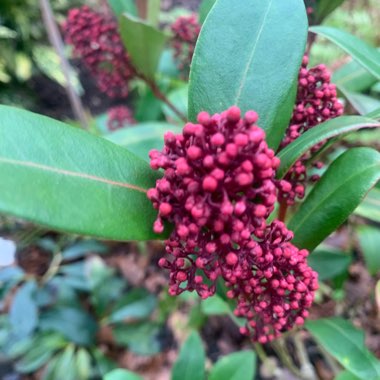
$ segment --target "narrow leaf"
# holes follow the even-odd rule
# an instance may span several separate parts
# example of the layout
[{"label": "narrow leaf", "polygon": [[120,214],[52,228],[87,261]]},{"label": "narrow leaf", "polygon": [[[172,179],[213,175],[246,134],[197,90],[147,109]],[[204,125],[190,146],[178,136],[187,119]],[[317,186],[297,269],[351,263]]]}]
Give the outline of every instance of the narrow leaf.
[{"label": "narrow leaf", "polygon": [[376,187],[370,191],[363,201],[358,207],[355,211],[355,214],[373,221],[380,223],[380,189]]},{"label": "narrow leaf", "polygon": [[147,189],[155,185],[155,180],[160,177],[152,171],[147,164],[126,150],[107,141],[49,118],[11,107],[0,106],[0,175],[2,179],[0,185],[0,211],[20,217],[64,231],[96,236],[101,238],[123,240],[146,240],[156,237],[152,232],[152,224],[155,218],[155,212],[146,196]]},{"label": "narrow leaf", "polygon": [[254,379],[256,368],[256,359],[254,351],[241,351],[226,356],[219,360],[212,369],[208,378],[210,380],[250,380]]},{"label": "narrow leaf", "polygon": [[142,123],[130,128],[121,129],[107,135],[105,138],[114,143],[122,146],[126,148],[131,152],[135,154],[142,159],[149,162],[149,152],[153,149],[162,150],[164,143],[164,136],[165,132],[170,131],[177,133],[181,132],[180,128],[164,122],[145,122],[147,123]]},{"label": "narrow leaf", "polygon": [[153,79],[162,53],[169,36],[141,20],[127,14],[123,14],[120,19],[120,30],[122,39],[125,46],[137,71],[149,79]]},{"label": "narrow leaf", "polygon": [[350,323],[340,318],[331,318],[329,319],[322,319],[314,321],[307,321],[306,327],[324,348],[334,357],[339,361],[342,366],[361,379],[366,380],[376,380],[380,378],[380,363],[373,354],[369,352],[364,345],[364,333],[358,330]]},{"label": "narrow leaf", "polygon": [[295,236],[293,243],[299,247],[312,250],[341,225],[356,208],[368,192],[376,183],[380,178],[380,154],[374,150],[369,148],[355,148],[349,150],[336,159],[331,165],[313,189],[289,223],[289,228],[294,232]]},{"label": "narrow leaf", "polygon": [[140,376],[130,371],[123,369],[115,369],[109,373],[104,376],[104,380],[144,380]]},{"label": "narrow leaf", "polygon": [[330,27],[322,26],[315,26],[310,28],[310,31],[319,35],[327,38],[347,52],[355,60],[377,78],[380,79],[380,51],[353,35],[342,30]]},{"label": "narrow leaf", "polygon": [[325,140],[353,131],[363,128],[367,128],[380,127],[380,123],[367,117],[357,116],[342,116],[323,123],[307,131],[281,151],[278,155],[281,161],[281,164],[277,172],[277,177],[280,178],[284,177],[287,172],[296,161],[300,157],[316,144]]},{"label": "narrow leaf", "polygon": [[172,380],[204,380],[205,376],[205,353],[201,339],[198,333],[192,332],[184,344],[181,348],[179,356],[177,360],[174,365],[172,373]]},{"label": "narrow leaf", "polygon": [[195,122],[198,112],[206,111],[212,114],[221,112],[233,105],[239,106],[243,112],[254,109],[260,115],[259,126],[266,131],[269,145],[274,149],[278,146],[288,125],[295,99],[298,71],[304,52],[307,34],[307,19],[303,0],[241,0],[235,3],[228,0],[218,0],[208,15],[200,34],[196,47],[191,68],[189,95],[189,119]]},{"label": "narrow leaf", "polygon": [[379,250],[380,242],[380,229],[370,226],[359,226],[357,229],[357,233],[361,250],[364,256],[367,267],[371,275],[376,275],[380,270],[380,254]]}]

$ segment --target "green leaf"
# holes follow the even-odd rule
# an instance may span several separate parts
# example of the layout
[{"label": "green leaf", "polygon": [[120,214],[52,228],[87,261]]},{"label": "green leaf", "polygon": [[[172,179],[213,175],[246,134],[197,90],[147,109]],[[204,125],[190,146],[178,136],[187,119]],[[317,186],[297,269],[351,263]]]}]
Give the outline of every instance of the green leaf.
[{"label": "green leaf", "polygon": [[62,256],[64,260],[72,260],[84,257],[88,254],[93,253],[103,254],[107,252],[108,248],[100,242],[95,240],[82,240],[67,248],[62,251]]},{"label": "green leaf", "polygon": [[78,376],[78,380],[87,380],[91,378],[90,373],[91,375],[91,357],[87,350],[83,349],[84,348],[79,348],[75,356],[75,365],[77,369]]},{"label": "green leaf", "polygon": [[343,134],[363,128],[367,128],[380,127],[380,123],[367,117],[357,116],[343,116],[328,121],[318,125],[303,134],[292,143],[279,152],[278,156],[281,161],[280,167],[277,171],[277,178],[283,178],[285,175],[296,161],[300,157],[314,146],[323,141]]},{"label": "green leaf", "polygon": [[216,1],[217,0],[202,0],[202,1],[199,8],[199,21],[202,25],[203,24],[207,16],[214,5]]},{"label": "green leaf", "polygon": [[228,0],[219,0],[211,10],[202,29],[196,47],[191,68],[189,94],[189,119],[194,122],[199,112],[206,111],[212,114],[221,112],[233,105],[239,106],[243,112],[254,109],[260,116],[258,125],[266,131],[268,144],[274,149],[278,146],[288,125],[294,104],[299,67],[304,53],[307,34],[307,19],[303,0],[241,0],[235,3]]},{"label": "green leaf", "polygon": [[123,42],[134,65],[139,72],[149,79],[154,79],[158,64],[165,45],[169,39],[168,35],[149,25],[143,21],[127,14],[123,14],[120,19],[120,31]]},{"label": "green leaf", "polygon": [[103,139],[49,118],[26,111],[10,107],[0,106],[0,175],[2,179],[0,186],[0,211],[46,225],[59,230],[118,240],[144,240],[158,237],[152,233],[152,224],[155,218],[155,212],[146,196],[146,190],[155,185],[155,180],[160,177],[152,171],[147,164],[126,150]]},{"label": "green leaf", "polygon": [[156,26],[158,26],[159,22],[160,8],[161,4],[161,0],[149,0],[147,3],[147,8],[148,6],[147,13],[147,19],[151,25]]},{"label": "green leaf", "polygon": [[345,1],[346,0],[319,0],[317,1],[316,14],[316,19],[318,24],[319,24],[331,13]]},{"label": "green leaf", "polygon": [[75,365],[75,347],[73,344],[69,344],[66,348],[59,356],[55,368],[54,375],[54,379],[78,380],[77,368]]},{"label": "green leaf", "polygon": [[380,100],[374,97],[362,94],[355,92],[349,91],[342,86],[338,86],[338,87],[342,93],[358,113],[362,115],[366,115],[380,108]]},{"label": "green leaf", "polygon": [[363,201],[354,212],[355,214],[373,221],[380,223],[380,189],[376,187],[370,191]]},{"label": "green leaf", "polygon": [[138,15],[137,8],[135,2],[135,0],[108,0],[108,3],[117,18],[123,13],[128,13],[134,15],[132,16],[136,16]]},{"label": "green leaf", "polygon": [[359,378],[355,376],[351,373],[348,371],[343,371],[345,372],[341,372],[335,379],[336,380],[359,380]]},{"label": "green leaf", "polygon": [[377,79],[364,68],[355,61],[351,61],[340,68],[334,72],[332,77],[332,81],[339,86],[342,86],[349,91],[357,92],[361,92],[366,91],[370,89],[372,85],[376,83]]},{"label": "green leaf", "polygon": [[373,354],[368,351],[364,345],[364,333],[356,329],[351,323],[340,318],[330,318],[306,322],[306,327],[322,346],[345,368],[361,379],[366,380],[376,380],[380,378],[380,362],[375,358]]},{"label": "green leaf", "polygon": [[124,297],[122,301],[122,305],[118,305],[111,314],[108,320],[111,323],[121,322],[130,319],[139,319],[146,318],[152,313],[155,308],[157,304],[157,300],[155,296],[142,289],[133,289]]},{"label": "green leaf", "polygon": [[[171,103],[184,115],[188,115],[188,85],[184,85],[174,90],[168,94],[168,98]],[[169,122],[174,122],[178,124],[183,124],[183,120],[179,118],[177,114],[173,112],[171,108],[166,104],[162,104],[164,114]]]},{"label": "green leaf", "polygon": [[123,369],[115,369],[109,373],[104,376],[104,380],[143,380],[143,378],[136,374],[130,371]]},{"label": "green leaf", "polygon": [[250,380],[254,379],[255,374],[256,370],[256,357],[254,351],[241,351],[226,356],[219,360],[212,369],[209,376],[208,380]]},{"label": "green leaf", "polygon": [[231,310],[229,306],[220,296],[216,295],[213,296],[201,301],[201,306],[202,312],[206,315],[227,315],[231,313]]},{"label": "green leaf", "polygon": [[353,35],[342,30],[324,26],[315,26],[310,28],[310,31],[319,35],[327,38],[347,52],[355,60],[377,78],[380,79],[380,51]]},{"label": "green leaf", "polygon": [[83,310],[71,307],[55,306],[55,307],[47,310],[41,314],[39,326],[42,331],[53,331],[58,332],[71,341],[79,345],[89,346],[95,342],[95,336],[97,329],[96,321],[92,317],[92,316]]},{"label": "green leaf", "polygon": [[343,252],[338,252],[331,250],[330,251],[324,250],[318,250],[312,253],[308,258],[308,263],[314,270],[318,272],[318,279],[322,281],[334,278],[342,273],[347,270],[348,267],[352,260],[351,256]]},{"label": "green leaf", "polygon": [[380,177],[380,154],[374,150],[369,148],[355,148],[347,151],[335,160],[327,170],[302,204],[298,212],[294,215],[289,224],[289,228],[294,232],[295,236],[293,243],[298,247],[312,250],[341,225],[356,208],[368,192],[376,183]]},{"label": "green leaf", "polygon": [[28,281],[21,286],[17,291],[12,302],[9,313],[9,319],[14,334],[19,338],[24,338],[30,335],[38,325],[38,309],[34,298],[34,294],[37,288],[35,281]]},{"label": "green leaf", "polygon": [[164,136],[165,132],[170,131],[177,133],[181,132],[180,128],[164,122],[145,122],[147,123],[142,123],[130,128],[120,129],[104,137],[112,142],[126,148],[131,152],[135,154],[142,159],[149,162],[149,152],[153,149],[162,150],[164,143]]},{"label": "green leaf", "polygon": [[379,250],[380,242],[380,229],[370,226],[363,226],[365,225],[357,227],[357,233],[361,250],[364,256],[367,267],[371,275],[376,275],[380,270],[380,254]]},{"label": "green leaf", "polygon": [[179,356],[173,367],[171,380],[205,380],[205,353],[203,345],[200,337],[198,333],[194,331],[189,336],[184,344],[181,348]]}]

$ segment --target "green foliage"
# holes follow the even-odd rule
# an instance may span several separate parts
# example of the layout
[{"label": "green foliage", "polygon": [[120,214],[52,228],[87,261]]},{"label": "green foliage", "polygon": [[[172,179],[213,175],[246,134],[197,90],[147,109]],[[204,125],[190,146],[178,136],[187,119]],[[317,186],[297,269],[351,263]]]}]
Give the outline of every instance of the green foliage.
[{"label": "green foliage", "polygon": [[361,250],[364,256],[367,267],[370,274],[375,275],[380,271],[380,257],[379,253],[380,239],[380,229],[370,226],[360,226],[357,230],[358,237]]},{"label": "green foliage", "polygon": [[[278,146],[288,125],[294,102],[298,70],[304,53],[307,31],[307,20],[303,2],[299,0],[283,1],[279,0],[254,2],[247,0],[239,1],[239,7],[226,0],[219,0],[214,6],[203,27],[197,43],[191,68],[189,94],[189,120],[194,121],[199,112],[206,111],[211,114],[221,112],[232,105],[238,105],[243,112],[254,109],[260,116],[259,126],[266,131],[268,144],[274,148]],[[251,20],[258,20],[254,24]],[[281,35],[281,40],[277,39]]]}]

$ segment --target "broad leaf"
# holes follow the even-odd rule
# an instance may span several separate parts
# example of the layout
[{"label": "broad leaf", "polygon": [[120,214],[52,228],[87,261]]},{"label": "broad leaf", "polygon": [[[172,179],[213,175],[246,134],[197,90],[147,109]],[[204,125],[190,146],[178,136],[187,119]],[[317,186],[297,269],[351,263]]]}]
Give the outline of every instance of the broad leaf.
[{"label": "broad leaf", "polygon": [[202,1],[199,8],[199,21],[202,25],[203,24],[207,16],[214,5],[216,1],[217,0],[202,0]]},{"label": "broad leaf", "polygon": [[198,112],[206,111],[212,114],[221,112],[233,105],[239,106],[243,113],[253,109],[260,115],[258,125],[266,131],[268,144],[274,149],[278,146],[288,125],[295,99],[298,71],[304,52],[307,34],[307,19],[303,0],[241,0],[234,2],[227,0],[218,0],[211,10],[201,31],[196,47],[191,68],[189,95],[189,119],[195,122]]},{"label": "broad leaf", "polygon": [[204,380],[205,376],[205,353],[202,342],[200,337],[197,332],[192,332],[184,344],[181,348],[179,356],[173,367],[171,380]]},{"label": "broad leaf", "polygon": [[251,380],[254,378],[256,369],[256,359],[254,351],[241,351],[226,356],[219,360],[212,369],[208,378],[210,380]]},{"label": "broad leaf", "polygon": [[[184,85],[174,90],[168,94],[168,98],[171,103],[184,115],[188,115],[188,86]],[[163,111],[166,117],[169,122],[173,122],[177,124],[183,124],[183,120],[179,118],[177,114],[173,112],[171,108],[166,104],[163,103]]]},{"label": "broad leaf", "polygon": [[364,333],[358,330],[350,323],[340,318],[331,318],[329,319],[322,319],[314,321],[306,321],[306,327],[329,354],[339,361],[342,366],[359,378],[365,380],[376,380],[380,378],[380,362],[376,359],[374,355],[369,352],[364,345]]},{"label": "broad leaf", "polygon": [[360,380],[360,379],[348,371],[346,371],[339,373],[339,375],[333,380]]},{"label": "broad leaf", "polygon": [[363,128],[367,128],[380,127],[380,123],[367,117],[357,116],[342,116],[323,123],[309,130],[303,134],[292,143],[279,152],[278,156],[282,162],[277,172],[277,177],[280,178],[284,177],[287,172],[296,161],[300,157],[315,145],[325,140],[353,131]]},{"label": "broad leaf", "polygon": [[369,115],[368,113],[367,117],[375,119],[380,119],[380,108],[379,109],[372,111]]},{"label": "broad leaf", "polygon": [[310,27],[310,31],[319,35],[327,38],[347,52],[355,60],[377,78],[380,79],[380,51],[353,35],[342,30],[330,27],[321,26]]},{"label": "broad leaf", "polygon": [[162,150],[164,143],[164,139],[163,139],[165,132],[170,131],[177,133],[181,132],[180,128],[164,122],[145,122],[147,123],[142,123],[130,128],[124,128],[109,134],[105,138],[113,142],[126,148],[131,152],[135,154],[145,161],[149,162],[149,152],[153,149]]},{"label": "broad leaf", "polygon": [[128,13],[134,15],[132,16],[137,16],[138,14],[135,2],[134,0],[108,0],[108,3],[117,18],[123,13]]},{"label": "broad leaf", "polygon": [[355,211],[355,214],[370,220],[380,223],[380,188],[376,187],[370,191],[363,201],[358,207]]},{"label": "broad leaf", "polygon": [[357,228],[357,233],[361,250],[364,256],[367,267],[371,275],[376,275],[380,270],[380,254],[379,250],[380,242],[380,229],[370,226],[361,226]]},{"label": "broad leaf", "polygon": [[140,376],[130,371],[123,369],[115,369],[109,373],[104,376],[104,380],[144,380]]},{"label": "broad leaf", "polygon": [[289,223],[289,228],[294,232],[295,236],[293,243],[298,247],[312,250],[341,225],[356,208],[368,192],[376,183],[380,178],[380,154],[374,150],[369,148],[355,148],[347,151],[334,161],[307,197]]},{"label": "broad leaf", "polygon": [[141,20],[124,13],[120,19],[120,31],[123,42],[132,61],[138,72],[149,79],[153,79],[157,69],[160,58],[166,43],[170,39],[168,35],[155,28]]},{"label": "broad leaf", "polygon": [[316,19],[318,24],[319,24],[331,13],[345,1],[346,0],[317,0],[316,13]]},{"label": "broad leaf", "polygon": [[130,152],[107,141],[49,118],[11,107],[0,106],[0,196],[0,211],[20,217],[64,231],[118,240],[144,240],[155,238],[152,229],[155,213],[146,195],[147,189],[154,186],[158,175],[151,171],[148,165]]},{"label": "broad leaf", "polygon": [[318,272],[318,279],[322,281],[334,278],[342,273],[347,270],[348,267],[352,260],[351,256],[343,252],[339,252],[331,250],[318,250],[308,257],[308,263],[314,270]]}]

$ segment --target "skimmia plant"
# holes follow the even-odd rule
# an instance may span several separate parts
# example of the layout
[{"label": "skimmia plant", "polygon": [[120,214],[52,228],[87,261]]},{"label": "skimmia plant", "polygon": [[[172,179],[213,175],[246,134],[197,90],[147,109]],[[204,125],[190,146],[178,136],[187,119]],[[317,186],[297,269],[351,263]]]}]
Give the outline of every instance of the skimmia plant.
[{"label": "skimmia plant", "polygon": [[[318,287],[317,273],[307,264],[311,252],[346,220],[380,178],[380,153],[370,148],[350,148],[330,163],[323,163],[319,157],[331,140],[358,129],[379,127],[380,111],[364,116],[343,116],[343,108],[325,65],[308,67],[308,19],[326,17],[325,1],[306,3],[301,0],[242,0],[235,4],[228,0],[204,1],[200,16],[182,16],[170,26],[171,36],[157,28],[155,19],[141,20],[134,14],[135,8],[109,1],[114,13],[99,13],[86,7],[71,10],[63,27],[66,41],[94,76],[100,89],[111,97],[127,97],[134,79],[143,80],[151,89],[153,94],[171,110],[173,124],[155,123],[139,125],[128,108],[121,106],[110,111],[109,130],[121,129],[126,124],[136,124],[128,130],[123,146],[114,145],[115,135],[111,134],[108,140],[48,118],[10,107],[0,106],[0,210],[61,231],[93,236],[102,239],[128,241],[165,240],[165,249],[157,265],[169,271],[168,291],[173,297],[185,291],[195,291],[203,300],[219,293],[235,302],[234,315],[243,319],[240,331],[254,342],[266,343],[275,340],[284,332],[304,324]],[[380,79],[380,52],[349,34],[332,28],[312,26],[309,31],[328,38],[352,55],[354,59],[374,76]],[[160,61],[166,46],[171,46],[182,77],[189,78],[187,115],[164,94]],[[318,325],[310,323],[310,331],[318,337]],[[362,375],[348,366],[355,375]],[[313,167],[324,171],[312,172]]]}]

